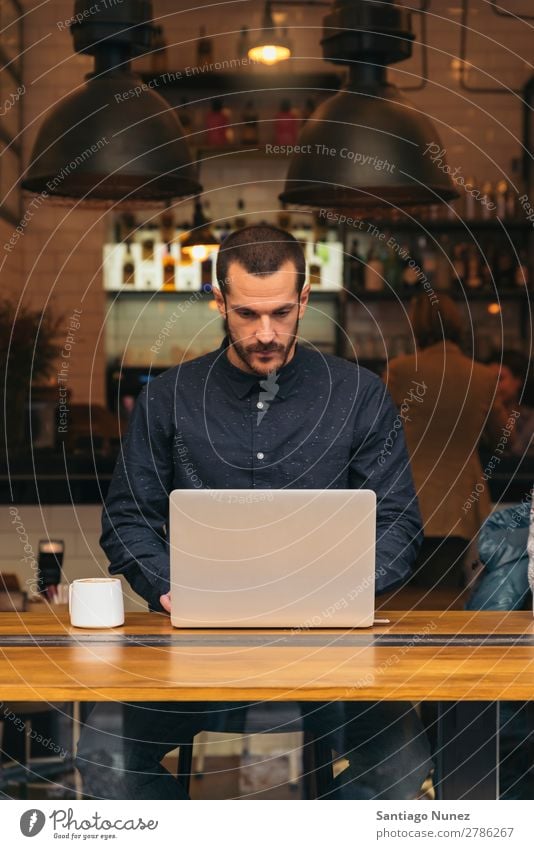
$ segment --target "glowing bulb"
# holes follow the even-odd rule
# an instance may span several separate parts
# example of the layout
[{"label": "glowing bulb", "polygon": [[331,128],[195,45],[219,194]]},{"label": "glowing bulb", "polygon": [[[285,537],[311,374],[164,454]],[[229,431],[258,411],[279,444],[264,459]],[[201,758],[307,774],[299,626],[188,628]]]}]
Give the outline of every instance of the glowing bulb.
[{"label": "glowing bulb", "polygon": [[248,55],[251,60],[257,62],[267,65],[273,65],[279,62],[287,59],[291,56],[291,52],[289,48],[281,45],[262,45],[257,47],[251,48]]},{"label": "glowing bulb", "polygon": [[492,315],[497,315],[501,312],[501,308],[499,304],[494,302],[495,303],[490,303],[487,308],[488,313]]},{"label": "glowing bulb", "polygon": [[268,45],[263,48],[262,53],[262,59],[264,63],[269,64],[274,64],[277,59],[277,51],[275,46],[271,45]]},{"label": "glowing bulb", "polygon": [[190,249],[191,255],[193,260],[201,262],[207,259],[208,253],[206,246],[202,245],[195,245]]}]

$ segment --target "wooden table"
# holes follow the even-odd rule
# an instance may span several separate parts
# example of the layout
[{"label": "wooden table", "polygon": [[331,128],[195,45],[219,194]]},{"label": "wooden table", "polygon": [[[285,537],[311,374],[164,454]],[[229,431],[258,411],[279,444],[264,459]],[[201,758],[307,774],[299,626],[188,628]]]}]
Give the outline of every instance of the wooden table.
[{"label": "wooden table", "polygon": [[271,700],[401,700],[438,702],[438,788],[441,798],[495,798],[498,792],[498,702],[504,700],[534,700],[534,621],[530,612],[403,611],[380,613],[392,622],[363,630],[175,630],[164,614],[128,614],[125,627],[102,631],[70,627],[67,616],[49,612],[0,615],[0,700],[48,701]]}]

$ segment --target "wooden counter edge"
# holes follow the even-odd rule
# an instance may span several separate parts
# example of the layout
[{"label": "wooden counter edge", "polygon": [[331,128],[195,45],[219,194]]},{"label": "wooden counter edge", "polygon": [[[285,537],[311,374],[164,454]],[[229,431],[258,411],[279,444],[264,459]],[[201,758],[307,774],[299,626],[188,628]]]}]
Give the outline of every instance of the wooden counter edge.
[{"label": "wooden counter edge", "polygon": [[302,688],[288,692],[287,688],[262,688],[246,689],[189,687],[143,689],[126,686],[94,690],[89,688],[50,686],[40,688],[19,686],[0,687],[0,701],[65,702],[186,702],[203,701],[207,702],[276,701],[290,702],[307,701],[331,702],[338,701],[386,701],[431,702],[464,701],[477,702],[510,701],[534,701],[532,689],[522,689],[517,685],[505,688],[496,695],[494,687],[489,693],[483,686],[476,690],[450,684],[434,689],[430,695],[422,688],[418,688],[416,684],[399,692],[399,688],[392,689],[386,686],[359,689],[356,694],[346,695],[337,688]]}]

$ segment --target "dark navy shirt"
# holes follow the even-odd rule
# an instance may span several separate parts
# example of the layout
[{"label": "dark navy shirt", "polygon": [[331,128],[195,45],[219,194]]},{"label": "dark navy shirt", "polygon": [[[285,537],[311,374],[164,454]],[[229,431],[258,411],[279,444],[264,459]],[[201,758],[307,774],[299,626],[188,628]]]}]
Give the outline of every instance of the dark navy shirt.
[{"label": "dark navy shirt", "polygon": [[109,572],[124,574],[134,590],[148,601],[150,608],[160,611],[159,597],[170,589],[169,553],[167,539],[169,493],[176,488],[268,488],[370,488],[377,494],[376,592],[398,585],[409,575],[422,539],[421,521],[405,445],[401,419],[382,381],[371,372],[348,361],[297,345],[292,360],[264,381],[233,366],[226,355],[226,337],[218,350],[165,371],[146,386],[138,397],[104,506],[101,544],[110,561]]}]

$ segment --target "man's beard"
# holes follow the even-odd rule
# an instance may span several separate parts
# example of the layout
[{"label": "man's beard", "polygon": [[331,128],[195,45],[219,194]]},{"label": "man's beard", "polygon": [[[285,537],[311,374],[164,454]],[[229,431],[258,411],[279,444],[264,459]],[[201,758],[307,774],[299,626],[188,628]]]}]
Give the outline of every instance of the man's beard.
[{"label": "man's beard", "polygon": [[[274,343],[267,345],[262,345],[257,342],[247,345],[235,339],[232,334],[227,317],[224,317],[224,328],[230,344],[239,358],[250,370],[259,376],[264,377],[273,371],[278,371],[286,364],[288,356],[297,336],[299,325],[299,318],[297,318],[293,332],[287,335],[289,340],[286,346]],[[268,368],[264,371],[260,371],[252,364],[252,355],[255,353],[277,353],[282,357],[282,361],[278,366]]]}]

